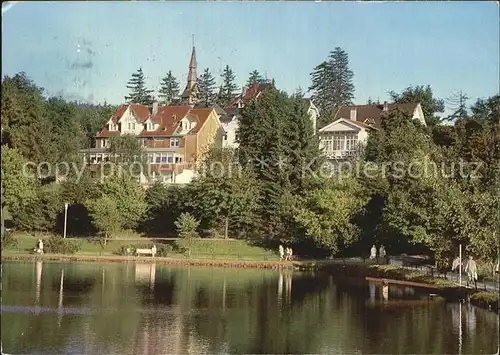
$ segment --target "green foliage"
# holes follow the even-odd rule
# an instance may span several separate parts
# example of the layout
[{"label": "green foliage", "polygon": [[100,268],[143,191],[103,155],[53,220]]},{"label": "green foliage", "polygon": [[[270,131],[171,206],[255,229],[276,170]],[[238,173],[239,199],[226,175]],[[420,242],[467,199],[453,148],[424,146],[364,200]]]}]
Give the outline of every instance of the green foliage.
[{"label": "green foliage", "polygon": [[287,233],[286,221],[283,213],[282,198],[288,191],[292,194],[301,193],[308,187],[308,182],[317,172],[322,162],[320,158],[318,142],[313,132],[312,125],[304,104],[298,99],[292,98],[272,87],[268,87],[261,95],[258,100],[254,100],[243,108],[239,129],[239,159],[243,167],[251,169],[260,183],[261,197],[261,232],[272,238],[284,237]]},{"label": "green foliage", "polygon": [[86,202],[86,206],[92,219],[93,226],[105,237],[109,237],[112,233],[118,232],[122,227],[123,223],[123,219],[118,208],[116,201],[111,197],[104,195],[94,200],[89,200]]},{"label": "green foliage", "polygon": [[[328,59],[315,67],[311,75],[312,84],[309,89],[313,92],[313,97],[318,108],[324,112],[336,109],[343,105],[350,105],[354,96],[354,85],[352,81],[354,74],[349,68],[349,61],[347,52],[337,46],[329,55]],[[325,118],[324,113],[320,117]],[[330,119],[331,116],[327,116],[326,119]]]},{"label": "green foliage", "polygon": [[166,76],[162,78],[160,86],[159,95],[162,104],[167,105],[173,105],[178,101],[179,97],[179,83],[177,79],[173,75],[171,71],[169,71]]},{"label": "green foliage", "polygon": [[19,73],[11,77],[5,76],[2,81],[2,143],[7,143],[10,147],[17,148],[20,153],[28,160],[37,164],[43,162],[53,163],[55,159],[55,135],[42,95],[44,89],[39,87],[24,73]]},{"label": "green foliage", "polygon": [[404,89],[400,94],[393,91],[388,92],[391,98],[395,103],[413,103],[417,102],[421,104],[422,110],[428,126],[433,126],[439,123],[441,118],[435,114],[444,112],[444,100],[440,99],[434,97],[433,92],[430,86],[425,86],[411,86]]},{"label": "green foliage", "polygon": [[8,249],[12,249],[16,248],[18,244],[18,240],[10,230],[5,230],[3,236],[2,234],[1,246],[1,250]]},{"label": "green foliage", "polygon": [[[128,134],[112,137],[110,139],[110,147],[106,150],[114,157],[110,159],[113,165],[104,168],[106,174],[111,169],[124,169],[137,177],[142,173],[146,172],[147,160],[147,156],[142,148],[138,139],[134,135]],[[113,164],[119,165],[117,167]]]},{"label": "green foliage", "polygon": [[345,176],[338,180],[328,178],[318,182],[318,186],[307,191],[304,196],[292,196],[292,203],[291,214],[293,219],[297,225],[298,230],[302,232],[305,238],[311,239],[317,247],[328,250],[330,253],[334,253],[345,248],[357,240],[359,233],[358,227],[352,222],[353,218],[363,207],[367,201],[366,193],[359,183],[352,177]]},{"label": "green foliage", "polygon": [[79,251],[81,247],[81,242],[66,239],[58,235],[57,236],[53,236],[48,239],[44,241],[44,252],[48,253],[59,254],[73,254]]},{"label": "green foliage", "polygon": [[215,87],[216,83],[215,79],[207,67],[202,74],[198,79],[197,82],[199,94],[199,103],[203,104],[206,108],[212,106],[215,102],[216,96],[215,91]]},{"label": "green foliage", "polygon": [[222,74],[221,72],[222,84],[217,98],[217,102],[220,106],[224,107],[232,101],[235,93],[238,89],[236,82],[235,84],[236,76],[228,64],[225,68]]},{"label": "green foliage", "polygon": [[136,228],[141,221],[146,211],[145,193],[143,188],[122,169],[118,169],[113,174],[106,178],[99,188],[100,194],[94,199],[88,199],[85,204],[90,213],[94,225],[100,232],[106,236],[123,229],[131,229]]},{"label": "green foliage", "polygon": [[136,73],[133,73],[126,87],[130,90],[128,95],[124,97],[126,101],[132,104],[140,104],[148,106],[152,104],[154,100],[152,94],[153,90],[147,89],[145,81],[145,77],[141,67],[139,68]]},{"label": "green foliage", "polygon": [[199,221],[197,221],[195,217],[188,213],[181,213],[181,214],[175,223],[177,230],[178,234],[180,238],[189,239],[197,238],[198,234],[197,229],[199,225]]},{"label": "green foliage", "polygon": [[257,82],[257,83],[263,80],[263,78],[259,71],[255,69],[250,74],[249,72],[249,77],[247,81],[246,86],[248,87]]},{"label": "green foliage", "polygon": [[203,167],[199,178],[192,182],[189,188],[190,194],[190,206],[194,214],[200,221],[200,226],[205,232],[226,236],[226,227],[228,236],[234,237],[249,237],[255,231],[259,208],[260,185],[251,169],[242,167],[237,160],[237,156],[234,150],[225,148],[212,148],[205,156]]}]

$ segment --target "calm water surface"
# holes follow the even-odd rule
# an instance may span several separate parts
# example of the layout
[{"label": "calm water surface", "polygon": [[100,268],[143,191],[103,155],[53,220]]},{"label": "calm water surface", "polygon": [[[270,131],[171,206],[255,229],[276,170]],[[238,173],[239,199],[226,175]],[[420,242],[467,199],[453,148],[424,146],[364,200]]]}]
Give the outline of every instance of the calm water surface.
[{"label": "calm water surface", "polygon": [[105,354],[268,353],[393,354],[397,353],[416,354],[494,354],[498,349],[499,316],[493,312],[432,298],[411,288],[390,287],[387,300],[377,285],[358,280],[344,280],[324,274],[234,269],[198,268],[175,268],[163,265],[126,263],[121,264],[39,262],[3,262],[1,338],[4,352],[11,354]]}]

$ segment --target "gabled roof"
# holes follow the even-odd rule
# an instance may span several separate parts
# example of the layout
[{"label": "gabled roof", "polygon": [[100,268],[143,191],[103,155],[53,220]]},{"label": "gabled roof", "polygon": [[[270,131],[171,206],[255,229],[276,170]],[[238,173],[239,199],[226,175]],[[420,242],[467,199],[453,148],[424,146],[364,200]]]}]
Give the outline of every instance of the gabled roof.
[{"label": "gabled roof", "polygon": [[[241,94],[237,95],[234,99],[228,106],[228,108],[236,106],[240,102],[244,104],[246,104],[253,99],[257,98],[266,88],[272,85],[271,83],[265,82],[256,82],[252,84]],[[227,108],[224,109],[227,111]]]},{"label": "gabled roof", "polygon": [[399,110],[408,114],[412,115],[419,104],[417,103],[405,103],[401,104],[391,103],[387,103],[387,112],[384,111],[384,104],[362,105],[342,106],[334,117],[334,121],[340,118],[351,119],[351,110],[356,109],[356,122],[363,122],[369,118],[373,119],[375,127],[380,128],[381,126],[381,120],[385,117],[392,111]]},{"label": "gabled roof", "polygon": [[320,133],[326,131],[330,128],[336,124],[340,122],[344,122],[348,124],[356,126],[360,128],[371,130],[377,130],[379,129],[375,127],[364,123],[359,121],[356,121],[344,118],[341,118],[337,119],[331,123],[324,127],[319,130]]},{"label": "gabled roof", "polygon": [[111,118],[112,122],[116,124],[122,117],[128,108],[130,108],[135,117],[141,122],[144,122],[150,115],[150,111],[148,107],[143,105],[135,104],[127,104],[119,107],[115,113]]},{"label": "gabled roof", "polygon": [[119,136],[120,134],[120,132],[118,131],[109,131],[106,127],[96,134],[96,138],[107,138],[115,136]]},{"label": "gabled roof", "polygon": [[175,135],[180,126],[180,122],[184,117],[197,123],[187,134],[196,134],[204,124],[214,109],[212,108],[192,108],[189,106],[162,106],[158,107],[158,111],[156,115],[151,118],[153,122],[159,125],[158,129],[153,131],[144,131],[138,136],[168,136]]}]

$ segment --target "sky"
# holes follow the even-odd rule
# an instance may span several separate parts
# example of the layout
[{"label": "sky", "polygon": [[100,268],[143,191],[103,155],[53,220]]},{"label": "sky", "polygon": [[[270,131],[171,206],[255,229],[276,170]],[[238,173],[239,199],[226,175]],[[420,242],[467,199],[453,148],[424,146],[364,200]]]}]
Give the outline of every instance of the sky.
[{"label": "sky", "polygon": [[130,2],[15,2],[2,5],[2,76],[24,71],[50,95],[61,95],[67,99],[94,102],[123,103],[127,92],[126,85],[132,73],[142,66],[149,88],[158,89],[161,78],[170,70],[180,80],[181,91],[186,84],[193,34],[197,52],[198,74],[205,68],[209,68],[220,85],[220,74],[226,63],[234,70],[240,87],[246,82],[249,72],[256,69],[274,79],[278,88],[291,92],[300,87],[306,91],[311,84],[310,74],[315,66],[322,62],[335,47],[341,47],[349,54],[350,68],[354,73],[355,103],[364,104],[369,99],[389,100],[388,91],[400,92],[410,85],[431,85],[436,96],[445,98],[460,90],[466,93],[471,104],[478,98],[491,96],[499,92],[499,8],[496,2],[269,2],[200,2],[158,2],[135,1]]}]

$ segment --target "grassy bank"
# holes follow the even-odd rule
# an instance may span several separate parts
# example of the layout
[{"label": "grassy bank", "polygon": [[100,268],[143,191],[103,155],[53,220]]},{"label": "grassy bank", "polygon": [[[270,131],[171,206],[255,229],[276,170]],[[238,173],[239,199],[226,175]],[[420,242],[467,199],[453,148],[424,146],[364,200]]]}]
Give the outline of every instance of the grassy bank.
[{"label": "grassy bank", "polygon": [[[155,245],[165,253],[161,256],[171,259],[197,259],[249,261],[280,261],[275,252],[258,246],[253,245],[243,240],[214,240],[198,239],[190,241],[182,240],[163,240],[144,238],[133,238],[122,240],[108,240],[105,245],[97,240],[73,238],[67,238],[67,240],[79,244],[79,249],[73,256],[102,257],[121,256],[123,248],[138,246],[145,248],[151,247]],[[14,235],[17,243],[3,251],[4,255],[11,258],[17,255],[19,256],[32,254],[34,248],[39,237],[32,236],[25,234]]]}]

